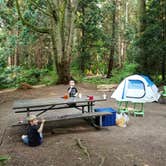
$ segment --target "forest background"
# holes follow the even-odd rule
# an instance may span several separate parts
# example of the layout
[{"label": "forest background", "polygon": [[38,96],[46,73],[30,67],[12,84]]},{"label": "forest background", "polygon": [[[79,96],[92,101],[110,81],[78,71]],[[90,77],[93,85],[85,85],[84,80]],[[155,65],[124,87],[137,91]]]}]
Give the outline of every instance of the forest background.
[{"label": "forest background", "polygon": [[0,0],[0,88],[19,87],[21,83],[27,83],[32,85],[41,84],[51,85],[57,83],[68,83],[69,79],[74,79],[80,82],[91,82],[96,84],[103,83],[118,83],[127,76],[133,74],[142,74],[147,75],[158,85],[164,84],[166,81],[166,0]]}]

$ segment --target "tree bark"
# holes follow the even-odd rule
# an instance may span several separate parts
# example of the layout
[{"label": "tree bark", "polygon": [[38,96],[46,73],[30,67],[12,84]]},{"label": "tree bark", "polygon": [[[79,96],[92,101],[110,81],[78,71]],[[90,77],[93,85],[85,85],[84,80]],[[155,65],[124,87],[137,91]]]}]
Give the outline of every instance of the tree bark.
[{"label": "tree bark", "polygon": [[161,8],[162,22],[162,40],[163,44],[162,59],[162,69],[161,67],[162,80],[165,81],[166,77],[165,79],[166,71],[166,55],[165,50],[166,52],[166,47],[164,43],[166,40],[166,1],[162,0],[161,1]]},{"label": "tree bark", "polygon": [[[71,56],[73,41],[74,27],[75,11],[77,7],[77,2],[68,0],[69,1],[63,2],[58,2],[60,3],[59,6],[63,7],[58,11],[57,16],[59,21],[54,20],[52,23],[53,23],[52,27],[54,27],[52,32],[53,36],[52,35],[53,42],[55,45],[53,51],[54,49],[56,67],[58,76],[58,83],[64,83],[64,84],[68,83],[71,78],[70,70]],[[63,11],[65,12],[60,12]]]},{"label": "tree bark", "polygon": [[112,72],[114,61],[115,46],[115,24],[116,10],[116,0],[113,1],[114,6],[115,10],[114,8],[112,15],[113,13],[112,28],[112,42],[110,50],[110,54],[108,67],[107,78],[110,78],[112,74]]},{"label": "tree bark", "polygon": [[[85,45],[84,47],[85,41],[85,30],[84,25],[81,29],[81,35],[82,39],[81,44],[82,45],[80,54],[81,56],[80,57],[81,63],[80,64],[80,68],[83,74],[85,71],[85,70],[84,56],[83,56],[85,53]],[[85,9],[83,5],[81,8],[82,16],[83,14],[82,20],[83,18],[83,23],[85,23],[84,16],[85,18]]]},{"label": "tree bark", "polygon": [[145,30],[145,24],[146,26],[145,22],[145,18],[144,17],[146,13],[146,0],[138,0],[138,11],[139,15],[138,13],[139,19],[138,25],[139,24],[138,26],[140,34]]},{"label": "tree bark", "polygon": [[[146,26],[145,19],[144,17],[146,13],[146,0],[138,0],[138,17],[139,15],[138,27],[139,37],[141,38],[145,30]],[[141,70],[145,71],[147,66],[148,66],[148,58],[145,54],[145,45],[143,41],[140,44],[140,53],[139,57],[142,58],[143,62],[143,65]],[[148,74],[147,72],[146,74]]]},{"label": "tree bark", "polygon": [[17,66],[19,66],[19,43],[18,45],[19,41],[18,43],[19,34],[19,30],[17,29],[16,31],[17,37],[15,49],[14,61],[14,65]]}]

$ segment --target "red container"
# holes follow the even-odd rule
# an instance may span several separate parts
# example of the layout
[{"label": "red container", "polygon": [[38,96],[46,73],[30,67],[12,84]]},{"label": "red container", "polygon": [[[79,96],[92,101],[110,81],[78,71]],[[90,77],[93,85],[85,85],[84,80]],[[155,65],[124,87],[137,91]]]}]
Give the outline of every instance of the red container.
[{"label": "red container", "polygon": [[95,98],[93,96],[89,96],[89,100],[93,100]]}]

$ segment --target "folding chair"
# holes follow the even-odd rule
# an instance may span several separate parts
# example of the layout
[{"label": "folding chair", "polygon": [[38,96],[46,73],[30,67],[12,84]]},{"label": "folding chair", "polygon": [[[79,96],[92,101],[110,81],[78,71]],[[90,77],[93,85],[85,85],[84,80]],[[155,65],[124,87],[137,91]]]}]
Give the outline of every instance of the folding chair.
[{"label": "folding chair", "polygon": [[125,113],[129,114],[128,107],[128,101],[118,101],[118,112],[121,113]]},{"label": "folding chair", "polygon": [[163,86],[163,90],[162,95],[164,97],[166,97],[166,86]]},{"label": "folding chair", "polygon": [[144,103],[133,103],[134,105],[133,113],[135,117],[138,115],[140,115],[144,116]]}]

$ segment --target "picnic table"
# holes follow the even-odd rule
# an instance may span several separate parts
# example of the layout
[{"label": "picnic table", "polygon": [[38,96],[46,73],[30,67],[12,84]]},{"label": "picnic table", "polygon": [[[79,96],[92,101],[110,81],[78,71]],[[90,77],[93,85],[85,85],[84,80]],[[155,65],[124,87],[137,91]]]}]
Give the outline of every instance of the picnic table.
[{"label": "picnic table", "polygon": [[17,113],[26,113],[26,116],[29,116],[31,112],[36,112],[38,117],[43,114],[49,111],[54,110],[63,109],[74,108],[80,112],[69,115],[67,115],[52,117],[45,120],[52,120],[56,121],[70,119],[83,118],[87,118],[96,117],[96,116],[100,117],[100,127],[102,124],[102,116],[112,114],[109,112],[94,112],[94,108],[93,107],[97,101],[98,102],[106,101],[107,100],[103,98],[98,96],[93,96],[92,100],[91,98],[86,96],[81,98],[75,97],[71,97],[67,99],[61,98],[54,98],[56,97],[49,98],[29,99],[18,100],[14,102],[13,107],[14,112]]}]

